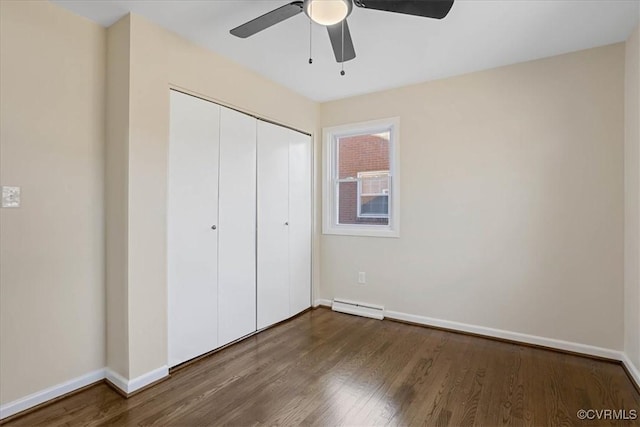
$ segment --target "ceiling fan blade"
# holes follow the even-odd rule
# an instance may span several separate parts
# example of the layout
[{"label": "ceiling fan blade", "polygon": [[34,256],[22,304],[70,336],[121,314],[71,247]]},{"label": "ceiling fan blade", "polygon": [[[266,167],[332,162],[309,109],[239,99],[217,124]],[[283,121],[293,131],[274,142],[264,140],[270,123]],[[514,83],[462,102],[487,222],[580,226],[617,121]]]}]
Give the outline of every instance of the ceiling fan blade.
[{"label": "ceiling fan blade", "polygon": [[455,0],[354,0],[354,4],[359,7],[390,12],[440,19],[444,18],[449,12]]},{"label": "ceiling fan blade", "polygon": [[[354,59],[356,54],[346,18],[339,23],[327,27],[328,32],[335,56],[337,63],[345,62]],[[343,50],[343,22],[344,24],[344,53]]]},{"label": "ceiling fan blade", "polygon": [[287,19],[292,17],[302,12],[303,10],[303,1],[295,1],[291,3],[278,8],[271,11],[254,19],[231,30],[230,33],[235,36],[242,38],[246,38]]}]

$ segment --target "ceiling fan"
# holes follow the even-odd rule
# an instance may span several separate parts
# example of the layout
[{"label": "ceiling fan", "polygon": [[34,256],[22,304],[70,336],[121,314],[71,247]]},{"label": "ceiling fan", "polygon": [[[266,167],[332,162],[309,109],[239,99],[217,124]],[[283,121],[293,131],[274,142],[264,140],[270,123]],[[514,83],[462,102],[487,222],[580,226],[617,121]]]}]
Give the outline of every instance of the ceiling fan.
[{"label": "ceiling fan", "polygon": [[354,4],[361,8],[439,19],[445,18],[452,6],[455,0],[300,0],[282,6],[230,30],[232,35],[242,38],[246,38],[303,12],[315,23],[326,26],[335,56],[337,62],[342,63],[354,59],[356,55],[346,18],[351,14]]}]

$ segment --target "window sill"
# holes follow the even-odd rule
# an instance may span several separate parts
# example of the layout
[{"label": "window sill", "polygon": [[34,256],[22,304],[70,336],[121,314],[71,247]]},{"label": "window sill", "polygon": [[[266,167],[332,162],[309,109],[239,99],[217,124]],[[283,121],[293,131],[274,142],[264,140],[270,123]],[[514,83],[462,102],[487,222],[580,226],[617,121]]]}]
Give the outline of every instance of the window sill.
[{"label": "window sill", "polygon": [[345,236],[368,237],[399,238],[399,230],[383,227],[359,226],[334,226],[323,229],[323,235],[340,235]]}]

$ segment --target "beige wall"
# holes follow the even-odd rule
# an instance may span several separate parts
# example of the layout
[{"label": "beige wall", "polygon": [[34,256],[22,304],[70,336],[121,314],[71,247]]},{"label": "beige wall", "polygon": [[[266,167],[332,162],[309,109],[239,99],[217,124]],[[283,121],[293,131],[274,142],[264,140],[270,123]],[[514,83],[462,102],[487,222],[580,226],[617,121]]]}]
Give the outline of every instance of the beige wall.
[{"label": "beige wall", "polygon": [[[321,239],[321,297],[340,297],[383,305],[390,310],[620,350],[623,346],[623,106],[624,44],[618,44],[323,104],[321,108],[321,125],[330,126],[395,116],[400,116],[401,237],[397,239],[324,235]],[[357,284],[357,271],[367,272],[367,285]]]},{"label": "beige wall", "polygon": [[640,26],[635,29],[626,44],[625,95],[625,342],[624,346],[626,354],[640,372]]},{"label": "beige wall", "polygon": [[128,256],[128,204],[129,121],[130,109],[129,105],[130,33],[130,23],[128,17],[109,27],[107,34],[107,88],[106,129],[105,182],[106,224],[106,352],[106,364],[114,371],[126,378],[129,373],[128,359],[121,356],[129,353],[128,313],[128,276],[127,272]]},{"label": "beige wall", "polygon": [[[166,313],[166,172],[169,113],[169,87],[175,87],[308,132],[314,132],[317,125],[318,106],[313,102],[257,75],[226,59],[186,41],[137,15],[131,15],[124,19],[128,22],[130,35],[129,102],[129,122],[114,125],[128,128],[128,149],[127,174],[127,232],[128,250],[126,266],[109,263],[108,270],[121,277],[126,276],[128,301],[127,322],[116,320],[121,328],[126,322],[129,349],[109,359],[109,368],[128,364],[127,374],[122,368],[118,372],[132,379],[166,364],[167,350]],[[118,221],[118,217],[111,218],[111,210],[107,222]],[[116,313],[119,319],[123,319],[123,313]],[[123,267],[128,271],[118,274]]]},{"label": "beige wall", "polygon": [[105,85],[105,29],[47,2],[0,1],[0,178],[2,185],[20,186],[22,190],[22,205],[19,209],[0,209],[0,400],[2,404],[104,367],[105,362],[104,237],[103,171]]}]

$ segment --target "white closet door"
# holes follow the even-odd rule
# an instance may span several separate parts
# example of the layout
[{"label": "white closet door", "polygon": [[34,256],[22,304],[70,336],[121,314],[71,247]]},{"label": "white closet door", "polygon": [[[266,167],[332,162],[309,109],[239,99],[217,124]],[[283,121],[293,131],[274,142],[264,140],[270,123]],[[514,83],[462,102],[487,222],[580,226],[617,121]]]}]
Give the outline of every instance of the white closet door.
[{"label": "white closet door", "polygon": [[256,329],[256,119],[221,106],[220,137],[219,236],[218,302],[219,316],[218,330],[219,336],[219,347],[257,330]]},{"label": "white closet door", "polygon": [[168,189],[168,341],[170,366],[174,366],[211,350],[217,347],[217,231],[211,228],[218,223],[218,180],[219,124],[220,107],[212,103],[171,90],[171,96]]},{"label": "white closet door", "polygon": [[292,130],[289,149],[289,258],[290,292],[290,315],[292,316],[310,307],[311,303],[311,187],[311,137]]},{"label": "white closet door", "polygon": [[257,212],[258,216],[257,245],[257,326],[259,330],[290,317],[289,267],[288,212],[288,187],[289,151],[290,131],[285,128],[258,120],[257,157]]}]

